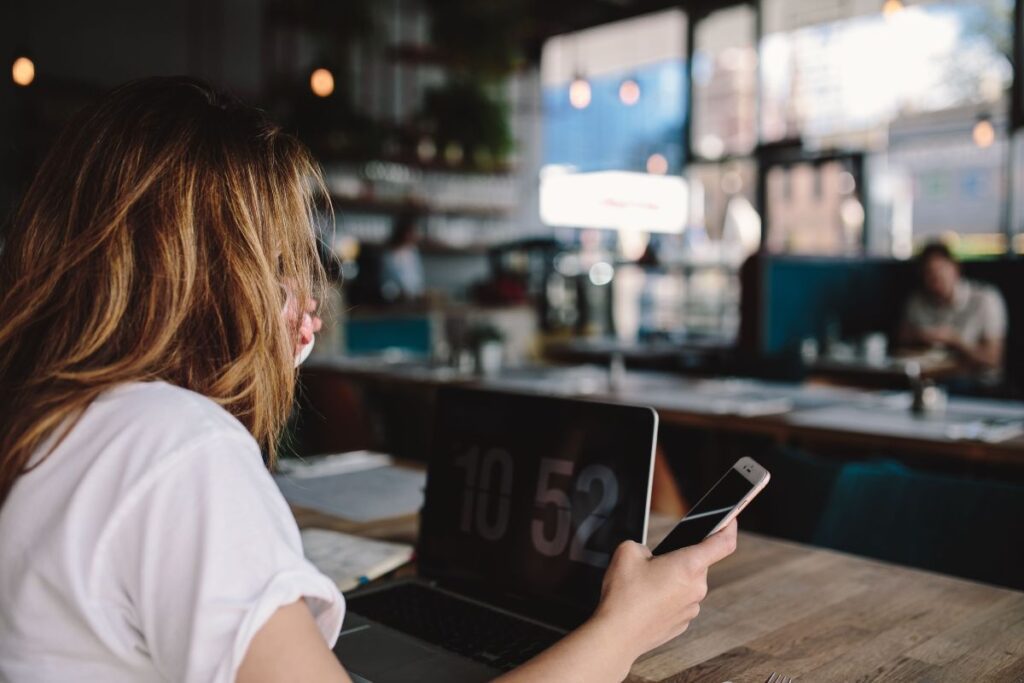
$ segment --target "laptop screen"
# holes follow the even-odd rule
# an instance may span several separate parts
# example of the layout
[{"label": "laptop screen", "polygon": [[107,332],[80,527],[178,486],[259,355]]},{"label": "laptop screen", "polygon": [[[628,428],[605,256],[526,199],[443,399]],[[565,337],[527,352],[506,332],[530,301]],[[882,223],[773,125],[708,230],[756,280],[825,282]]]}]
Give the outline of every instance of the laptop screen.
[{"label": "laptop screen", "polygon": [[586,619],[597,604],[604,572],[617,545],[625,540],[645,541],[657,416],[652,409],[497,392],[451,388],[439,394],[420,537],[419,560],[421,575],[515,612],[570,629]]}]

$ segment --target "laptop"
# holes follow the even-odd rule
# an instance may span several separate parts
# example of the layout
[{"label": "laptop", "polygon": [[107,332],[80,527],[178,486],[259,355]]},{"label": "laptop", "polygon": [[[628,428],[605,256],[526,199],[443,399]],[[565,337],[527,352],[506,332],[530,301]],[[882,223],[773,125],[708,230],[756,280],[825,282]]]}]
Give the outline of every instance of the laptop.
[{"label": "laptop", "polygon": [[380,683],[395,681],[488,681],[538,654],[588,618],[598,603],[603,575],[616,546],[626,539],[645,543],[658,416],[652,409],[464,388],[444,388],[438,394],[417,557],[419,575],[367,587],[347,595],[347,615],[334,651],[354,679]]}]

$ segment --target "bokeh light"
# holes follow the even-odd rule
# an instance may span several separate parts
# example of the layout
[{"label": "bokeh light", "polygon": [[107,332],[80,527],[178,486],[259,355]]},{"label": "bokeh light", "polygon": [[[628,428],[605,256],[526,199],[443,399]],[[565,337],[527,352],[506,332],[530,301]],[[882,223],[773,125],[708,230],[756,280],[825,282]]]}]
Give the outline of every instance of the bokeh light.
[{"label": "bokeh light", "polygon": [[20,86],[28,86],[34,81],[35,75],[35,66],[30,58],[22,56],[14,60],[11,71],[13,82]]},{"label": "bokeh light", "polygon": [[904,9],[904,6],[902,0],[885,0],[882,6],[882,13],[885,18],[890,18],[894,16]]},{"label": "bokeh light", "polygon": [[334,92],[335,84],[333,75],[327,68],[318,68],[311,73],[310,80],[310,87],[313,93],[320,97],[328,97]]},{"label": "bokeh light", "polygon": [[641,93],[639,84],[633,79],[626,79],[621,84],[619,90],[619,97],[621,102],[627,106],[633,106],[639,101]]},{"label": "bokeh light", "polygon": [[584,109],[590,104],[592,96],[590,83],[582,78],[577,78],[570,84],[569,93],[570,104],[577,109]]},{"label": "bokeh light", "polygon": [[648,158],[646,164],[647,173],[658,175],[663,175],[667,173],[668,169],[668,162],[665,156],[659,153],[655,153]]},{"label": "bokeh light", "polygon": [[982,119],[976,123],[972,132],[972,137],[975,144],[981,148],[986,148],[992,145],[995,139],[995,131],[991,122],[987,119]]}]

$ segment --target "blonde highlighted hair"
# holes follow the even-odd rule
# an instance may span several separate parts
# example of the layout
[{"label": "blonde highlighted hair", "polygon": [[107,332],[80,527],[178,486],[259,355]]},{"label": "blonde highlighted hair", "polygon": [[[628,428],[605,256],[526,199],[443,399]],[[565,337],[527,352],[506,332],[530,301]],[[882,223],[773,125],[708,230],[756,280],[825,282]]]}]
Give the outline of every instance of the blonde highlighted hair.
[{"label": "blonde highlighted hair", "polygon": [[32,456],[55,430],[65,433],[96,396],[124,382],[162,380],[208,396],[241,420],[273,460],[277,440],[292,407],[295,381],[293,358],[296,331],[284,321],[282,283],[287,281],[300,305],[318,296],[325,280],[315,238],[315,205],[324,194],[321,174],[307,150],[258,111],[216,93],[202,82],[181,78],[157,78],[123,85],[80,113],[65,128],[42,165],[0,247],[0,506],[19,477],[42,460]]}]

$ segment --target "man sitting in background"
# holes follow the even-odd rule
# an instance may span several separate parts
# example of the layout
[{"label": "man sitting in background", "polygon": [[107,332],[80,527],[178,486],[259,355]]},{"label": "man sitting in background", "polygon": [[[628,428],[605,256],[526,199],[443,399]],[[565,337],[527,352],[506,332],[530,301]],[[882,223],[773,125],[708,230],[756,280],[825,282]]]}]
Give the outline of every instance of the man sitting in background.
[{"label": "man sitting in background", "polygon": [[918,256],[919,289],[911,294],[906,306],[899,337],[902,346],[921,346],[945,348],[953,353],[987,385],[999,382],[1003,363],[1007,318],[1005,303],[997,289],[989,285],[962,278],[959,265],[947,246],[938,242],[927,244]]}]

